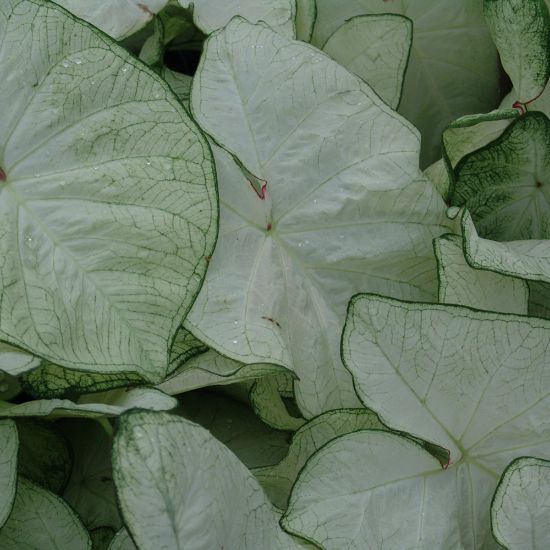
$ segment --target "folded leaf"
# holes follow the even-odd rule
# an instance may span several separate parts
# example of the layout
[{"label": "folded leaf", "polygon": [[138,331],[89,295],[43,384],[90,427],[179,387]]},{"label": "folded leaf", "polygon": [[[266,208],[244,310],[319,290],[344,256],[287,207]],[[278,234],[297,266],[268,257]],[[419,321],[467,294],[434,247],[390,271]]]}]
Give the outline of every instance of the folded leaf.
[{"label": "folded leaf", "polygon": [[517,459],[510,464],[503,474],[494,496],[491,506],[492,526],[496,538],[504,547],[510,550],[536,550],[550,547],[550,532],[548,528],[550,517],[550,462],[546,460],[526,457]]},{"label": "folded leaf", "polygon": [[16,488],[17,467],[18,437],[16,426],[14,421],[4,419],[0,421],[0,440],[2,443],[0,446],[0,530],[10,514],[14,500]]}]

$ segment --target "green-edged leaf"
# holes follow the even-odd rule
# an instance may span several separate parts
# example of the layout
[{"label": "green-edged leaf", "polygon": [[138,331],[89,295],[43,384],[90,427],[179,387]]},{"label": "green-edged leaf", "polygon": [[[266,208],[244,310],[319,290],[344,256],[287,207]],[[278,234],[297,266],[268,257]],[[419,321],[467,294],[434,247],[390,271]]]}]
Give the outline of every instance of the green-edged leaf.
[{"label": "green-edged leaf", "polygon": [[290,436],[289,432],[275,430],[261,421],[248,406],[228,397],[204,392],[196,392],[182,396],[180,412],[188,419],[199,424],[205,428],[217,439],[223,443],[249,468],[271,465],[281,460],[288,452]]},{"label": "green-edged leaf", "polygon": [[434,239],[434,249],[438,262],[439,284],[439,303],[462,305],[484,310],[528,315],[529,288],[524,280],[503,275],[494,272],[472,268],[468,263],[464,255],[461,236],[449,234]]},{"label": "green-edged leaf", "polygon": [[261,377],[255,382],[251,388],[249,396],[251,404],[261,420],[270,426],[277,429],[295,431],[305,423],[304,419],[290,414],[283,400],[283,393],[282,389],[286,384],[287,374],[276,374]]},{"label": "green-edged leaf", "polygon": [[247,365],[233,360],[219,354],[212,349],[187,361],[170,377],[156,387],[167,394],[174,395],[209,386],[217,386],[255,380],[266,375],[279,373],[287,370],[279,366],[270,364],[253,364]]},{"label": "green-edged leaf", "polygon": [[17,492],[11,515],[6,523],[0,530],[0,549],[8,550],[91,550],[91,539],[79,519],[67,504],[59,497],[20,476],[17,481]]},{"label": "green-edged leaf", "polygon": [[41,420],[29,418],[20,418],[16,420],[19,437],[18,464],[18,473],[54,493],[60,493],[66,485],[70,474],[73,462],[72,454],[66,439],[55,424]]},{"label": "green-edged leaf", "polygon": [[412,39],[413,30],[411,20],[402,16],[389,14],[357,16],[348,20],[331,35],[322,49],[340,64],[366,81],[384,101],[394,109],[398,107],[401,97],[404,77],[407,66]]},{"label": "green-edged leaf", "polygon": [[[296,395],[301,412],[308,417],[329,409],[358,405],[348,374],[340,362],[338,341],[350,293],[366,289],[398,296],[434,299],[435,269],[430,241],[445,230],[444,204],[432,185],[423,177],[418,167],[419,137],[412,127],[387,107],[367,85],[314,48],[301,42],[288,40],[262,25],[253,25],[235,18],[227,27],[209,38],[193,86],[192,109],[201,126],[240,159],[241,168],[226,151],[214,146],[220,188],[221,222],[219,244],[212,258],[205,283],[185,324],[195,335],[222,354],[246,363],[275,363],[297,372]],[[249,175],[253,173],[259,186],[254,186]],[[265,109],[267,104],[278,105],[273,109]]]},{"label": "green-edged leaf", "polygon": [[[502,472],[510,461],[522,455],[544,456],[550,453],[550,426],[545,420],[550,413],[550,373],[547,367],[550,357],[550,322],[532,317],[478,311],[456,306],[410,303],[369,295],[360,295],[352,298],[342,340],[344,362],[353,374],[355,386],[362,401],[379,415],[381,420],[391,428],[404,431],[448,449],[450,458],[441,497],[453,505],[443,510],[438,506],[426,510],[423,520],[421,502],[434,502],[437,497],[417,500],[416,514],[427,534],[433,525],[443,525],[437,535],[453,542],[447,546],[426,545],[431,548],[443,547],[456,548],[460,539],[464,548],[478,549],[492,547],[489,543],[489,502]],[[459,493],[456,497],[445,494],[451,490]],[[413,540],[403,547],[415,547]]]},{"label": "green-edged leaf", "polygon": [[350,18],[363,15],[392,13],[405,16],[412,20],[414,29],[410,57],[405,79],[399,112],[419,128],[422,135],[421,164],[424,168],[441,156],[439,151],[441,135],[446,125],[460,116],[472,113],[490,111],[498,101],[498,83],[499,79],[498,56],[483,18],[481,0],[405,0],[399,1],[371,0],[317,0],[318,14],[312,39],[314,45],[322,47],[333,33]]},{"label": "green-edged leaf", "polygon": [[173,374],[176,369],[187,362],[195,356],[202,354],[208,350],[207,346],[202,342],[193,336],[194,335],[182,327],[180,327],[176,334],[170,353],[169,374]]},{"label": "green-edged leaf", "polygon": [[296,38],[305,42],[310,42],[312,35],[317,12],[316,4],[316,0],[296,0],[296,15],[295,19],[296,33]]},{"label": "green-edged leaf", "polygon": [[63,423],[64,432],[70,441],[74,456],[74,464],[68,484],[63,494],[63,498],[68,502],[79,515],[87,528],[92,529],[103,526],[107,526],[116,530],[120,528],[122,524],[117,506],[115,489],[112,475],[111,458],[112,439],[96,420],[68,420]]},{"label": "green-edged leaf", "polygon": [[[293,437],[287,456],[276,465],[254,469],[253,472],[274,504],[281,509],[286,509],[292,487],[299,473],[310,456],[329,441],[344,434],[366,429],[379,429],[384,428],[375,414],[365,409],[346,409],[342,410],[329,411],[311,420],[299,429]],[[342,467],[336,468],[342,474]]]},{"label": "green-edged leaf", "polygon": [[109,545],[109,550],[138,550],[130,537],[130,536],[125,528],[119,530],[113,539],[110,546]]},{"label": "green-edged leaf", "polygon": [[524,457],[513,461],[504,472],[496,491],[491,506],[491,512],[493,532],[497,540],[508,550],[541,550],[545,548],[550,548],[550,532],[548,528],[550,521],[550,462],[539,458]]},{"label": "green-edged leaf", "polygon": [[[326,550],[340,550],[344,548],[360,548],[365,550],[392,549],[473,549],[478,548],[469,537],[448,536],[449,525],[460,520],[460,493],[465,487],[452,474],[445,476],[438,461],[418,445],[410,440],[396,435],[375,430],[362,430],[336,438],[329,442],[310,458],[294,486],[287,511],[282,520],[282,525],[290,532],[314,541]],[[486,550],[495,548],[487,545]]]},{"label": "green-edged leaf", "polygon": [[13,404],[5,402],[0,402],[0,417],[10,417],[45,416],[53,418],[64,417],[76,417],[91,418],[107,416],[118,416],[127,410],[134,408],[157,410],[169,410],[177,406],[177,400],[156,389],[148,388],[127,389],[115,390],[101,394],[92,394],[81,397],[78,403],[65,399],[34,400],[19,404]]},{"label": "green-edged leaf", "polygon": [[123,1],[117,0],[56,0],[57,3],[77,16],[89,22],[117,40],[121,40],[137,31],[153,19],[154,15],[160,11],[168,2],[168,0],[127,0]]},{"label": "green-edged leaf", "polygon": [[11,98],[9,107],[0,113],[2,181],[0,185],[0,289],[2,296],[0,311],[0,337],[60,365],[90,372],[131,372],[157,383],[167,374],[169,346],[199,287],[216,237],[215,178],[207,143],[164,81],[105,36],[46,0],[7,0],[0,6],[0,34],[5,42],[0,54],[0,69],[13,77],[1,80],[1,95]]},{"label": "green-edged leaf", "polygon": [[550,18],[545,0],[483,0],[483,11],[492,37],[498,49],[503,67],[510,77],[521,104],[530,101],[542,92],[550,75]]},{"label": "green-edged leaf", "polygon": [[204,429],[189,421],[162,413],[135,412],[121,417],[114,444],[113,457],[114,476],[121,509],[127,526],[138,546],[163,550],[185,547],[190,549],[209,548],[226,548],[278,550],[284,548],[289,550],[300,547],[278,526],[278,517],[255,478],[231,452]]},{"label": "green-edged leaf", "polygon": [[461,222],[464,241],[463,245],[465,256],[469,264],[474,268],[487,270],[528,280],[530,293],[529,300],[529,314],[550,318],[550,240],[529,240],[500,243],[479,237],[469,213],[465,212],[462,217]]},{"label": "green-edged leaf", "polygon": [[41,359],[20,349],[14,347],[4,342],[0,342],[0,371],[2,371],[13,376],[18,376],[41,365]]},{"label": "green-edged leaf", "polygon": [[207,35],[225,26],[234,16],[240,16],[254,23],[261,21],[265,22],[271,27],[286,36],[295,37],[295,25],[294,21],[296,8],[295,0],[177,0],[185,8],[192,8],[195,25]]},{"label": "green-edged leaf", "polygon": [[109,390],[121,387],[144,384],[144,380],[138,374],[128,373],[96,374],[65,368],[47,361],[42,361],[41,366],[23,374],[20,379],[21,384],[25,391],[38,398],[73,397],[86,393]]},{"label": "green-edged leaf", "polygon": [[10,514],[14,500],[16,489],[17,466],[18,438],[16,424],[10,420],[0,420],[0,439],[1,443],[0,448],[0,529]]},{"label": "green-edged leaf", "polygon": [[463,116],[452,122],[446,127],[443,133],[443,157],[448,167],[450,175],[454,175],[454,170],[460,160],[468,154],[487,145],[492,141],[501,136],[504,130],[513,120],[520,116],[518,109],[504,108],[489,113]]},{"label": "green-edged leaf", "polygon": [[550,237],[550,122],[546,116],[539,112],[529,112],[507,127],[500,137],[485,147],[466,156],[456,166],[456,180],[451,196],[452,204],[467,207],[481,235],[487,238],[506,241],[524,239],[542,239]]}]

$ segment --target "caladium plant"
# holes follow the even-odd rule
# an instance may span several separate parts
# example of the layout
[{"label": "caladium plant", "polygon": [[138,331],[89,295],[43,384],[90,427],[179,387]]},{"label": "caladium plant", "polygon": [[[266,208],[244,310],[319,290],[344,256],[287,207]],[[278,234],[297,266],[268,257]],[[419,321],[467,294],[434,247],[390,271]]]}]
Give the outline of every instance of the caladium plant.
[{"label": "caladium plant", "polygon": [[550,334],[549,135],[550,18],[546,0],[241,0],[107,0],[5,0],[0,4],[0,295],[0,549],[76,550],[372,548],[444,550],[547,549],[550,514],[549,349]]}]

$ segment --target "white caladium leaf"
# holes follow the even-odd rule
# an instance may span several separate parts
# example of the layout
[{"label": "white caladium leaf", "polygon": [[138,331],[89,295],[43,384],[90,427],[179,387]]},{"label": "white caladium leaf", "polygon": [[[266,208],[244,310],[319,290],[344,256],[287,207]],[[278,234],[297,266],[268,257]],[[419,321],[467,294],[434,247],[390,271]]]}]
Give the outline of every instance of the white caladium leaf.
[{"label": "white caladium leaf", "polygon": [[322,49],[340,64],[366,81],[384,101],[394,109],[398,107],[401,97],[405,73],[409,57],[413,32],[411,20],[405,17],[390,14],[357,16],[348,20],[331,35]]},{"label": "white caladium leaf", "polygon": [[11,515],[5,524],[0,530],[0,547],[4,550],[40,550],[44,549],[53,550],[92,550],[91,540],[88,533],[76,515],[66,503],[59,497],[20,476],[17,481],[17,491]]},{"label": "white caladium leaf", "polygon": [[446,199],[448,195],[450,186],[450,180],[444,160],[441,158],[424,170],[425,177],[429,179],[443,198]]},{"label": "white caladium leaf", "polygon": [[18,348],[12,346],[4,342],[0,342],[0,370],[12,376],[18,376],[41,365],[41,359]]},{"label": "white caladium leaf", "polygon": [[18,443],[18,436],[16,426],[12,420],[6,419],[0,420],[0,440],[2,443],[0,446],[0,529],[4,524],[11,512],[14,500],[16,489],[17,465]]},{"label": "white caladium leaf", "polygon": [[121,509],[126,525],[139,547],[169,550],[184,546],[190,550],[206,548],[226,548],[278,550],[282,548],[290,550],[300,547],[278,526],[278,516],[254,477],[224,445],[212,437],[207,430],[187,420],[162,413],[134,412],[121,417],[114,444],[113,457],[114,477]]},{"label": "white caladium leaf", "polygon": [[88,418],[118,416],[127,410],[134,408],[157,410],[168,410],[176,408],[178,401],[158,390],[150,388],[127,389],[115,390],[101,394],[91,394],[80,398],[78,403],[65,399],[34,400],[19,404],[14,404],[0,401],[0,417],[41,416],[46,416],[51,418],[64,417],[81,417]]},{"label": "white caladium leaf", "polygon": [[69,441],[74,454],[74,463],[68,483],[63,493],[63,497],[70,506],[78,513],[84,524],[89,529],[93,529],[103,526],[107,526],[116,530],[120,528],[122,524],[116,501],[116,494],[112,475],[111,458],[112,439],[98,422],[94,420],[78,421],[70,420],[64,422],[63,429]]},{"label": "white caladium leaf", "polygon": [[468,263],[464,255],[462,238],[458,235],[448,234],[434,240],[434,249],[438,263],[439,285],[439,303],[462,305],[484,310],[527,315],[528,311],[529,290],[526,281],[490,271],[472,268]]},{"label": "white caladium leaf", "polygon": [[247,467],[252,468],[275,464],[288,453],[290,434],[285,431],[275,430],[261,421],[250,407],[232,398],[214,393],[195,392],[182,396],[181,406],[177,411],[190,420],[199,424],[205,428],[217,439],[227,446]]},{"label": "white caladium leaf", "polygon": [[[502,472],[510,461],[522,455],[544,456],[550,453],[550,427],[545,420],[550,413],[550,375],[548,371],[550,322],[538,318],[472,310],[464,307],[404,302],[370,295],[358,295],[351,301],[342,343],[344,361],[353,374],[355,386],[362,401],[379,415],[382,421],[391,428],[407,432],[448,449],[449,461],[440,496],[458,508],[436,506],[425,510],[423,529],[428,533],[431,525],[447,524],[438,534],[453,541],[469,539],[464,548],[484,548],[489,536],[489,502]],[[445,494],[452,488],[460,493],[456,498]],[[423,509],[416,507],[416,514],[420,515]],[[444,513],[445,520],[438,519]]]},{"label": "white caladium leaf", "polygon": [[539,95],[545,87],[550,76],[550,18],[545,0],[483,0],[483,11],[493,39],[498,49],[503,67],[510,77],[521,103],[529,102]]},{"label": "white caladium leaf", "polygon": [[134,33],[151,21],[158,12],[167,4],[169,0],[85,0],[56,0],[56,3],[105,32],[115,39],[120,40]]},{"label": "white caladium leaf", "polygon": [[55,493],[60,493],[66,485],[73,465],[73,457],[67,440],[61,432],[56,424],[41,419],[27,418],[17,418],[16,422],[19,439],[18,460],[18,473],[26,478]]},{"label": "white caladium leaf", "polygon": [[128,532],[125,528],[122,528],[115,536],[111,542],[108,550],[137,550],[137,549],[130,536]]},{"label": "white caladium leaf", "polygon": [[[297,431],[293,437],[288,454],[285,458],[275,465],[253,469],[253,472],[274,504],[281,509],[286,509],[292,487],[299,473],[311,456],[324,445],[333,439],[344,434],[366,429],[383,429],[382,425],[375,414],[365,409],[340,409],[342,410],[329,411],[311,420]],[[337,470],[342,473],[340,466]]]},{"label": "white caladium leaf", "polygon": [[528,112],[505,129],[502,135],[483,148],[468,155],[459,162],[456,168],[456,177],[451,194],[451,202],[456,205],[467,207],[481,235],[490,239],[506,241],[525,239],[545,239],[550,237],[550,120],[541,112]]},{"label": "white caladium leaf", "polygon": [[316,0],[296,0],[296,15],[295,19],[296,33],[296,38],[305,42],[310,42],[312,35],[317,13]]},{"label": "white caladium leaf", "polygon": [[190,95],[192,83],[192,77],[188,75],[171,70],[167,67],[163,67],[160,72],[161,75],[166,81],[183,104],[187,107],[189,107]]},{"label": "white caladium leaf", "polygon": [[187,361],[165,381],[156,387],[167,394],[174,395],[209,386],[216,386],[254,380],[263,376],[280,373],[282,371],[291,372],[279,366],[270,364],[244,364],[219,354],[212,349]]},{"label": "white caladium leaf", "polygon": [[550,520],[550,461],[531,457],[522,457],[512,462],[504,472],[495,493],[491,506],[492,527],[496,538],[507,550],[538,550],[550,547],[550,531],[548,527]]},{"label": "white caladium leaf", "polygon": [[422,135],[422,165],[427,166],[439,157],[441,133],[448,123],[465,114],[490,111],[498,101],[498,56],[483,17],[481,0],[437,0],[403,0],[399,1],[369,0],[317,0],[317,18],[312,39],[314,45],[322,47],[333,33],[350,18],[362,15],[391,13],[405,16],[412,20],[414,30],[411,50],[399,112],[419,128]]},{"label": "white caladium leaf", "polygon": [[234,16],[240,16],[254,23],[263,21],[279,32],[289,37],[295,37],[295,19],[296,5],[295,0],[178,0],[181,6],[185,8],[192,8],[194,24],[206,34],[210,33],[225,26]]},{"label": "white caladium leaf", "polygon": [[167,374],[170,343],[200,286],[216,236],[215,180],[208,144],[165,82],[114,42],[52,3],[41,0],[7,0],[0,5],[0,34],[8,45],[0,55],[1,72],[11,75],[0,82],[1,95],[12,98],[9,107],[0,113],[2,159],[0,177],[0,292],[0,338],[65,367],[94,372],[132,372],[157,383]]},{"label": "white caladium leaf", "polygon": [[[409,298],[434,299],[435,275],[431,238],[445,231],[444,203],[431,184],[423,177],[418,167],[419,139],[413,128],[379,99],[366,84],[310,45],[286,39],[263,25],[254,25],[236,18],[227,27],[209,38],[193,85],[192,109],[201,126],[240,160],[240,167],[226,151],[214,146],[220,187],[221,221],[219,244],[213,255],[205,284],[185,324],[196,336],[221,353],[244,363],[276,363],[297,372],[296,397],[302,413],[308,417],[329,409],[358,405],[351,381],[339,358],[339,338],[349,294],[364,289]],[[278,107],[265,110],[267,102]]]}]

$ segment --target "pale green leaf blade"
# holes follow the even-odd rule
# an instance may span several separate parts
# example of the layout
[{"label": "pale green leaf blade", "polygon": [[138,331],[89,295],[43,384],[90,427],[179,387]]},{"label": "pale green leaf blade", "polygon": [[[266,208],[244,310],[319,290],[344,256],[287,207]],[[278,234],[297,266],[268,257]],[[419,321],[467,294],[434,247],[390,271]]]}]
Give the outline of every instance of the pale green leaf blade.
[{"label": "pale green leaf blade", "polygon": [[281,460],[288,452],[290,436],[289,432],[273,429],[258,418],[250,407],[234,399],[213,393],[201,392],[195,392],[182,396],[181,405],[178,412],[188,419],[199,424],[206,429],[237,456],[241,462],[249,468],[261,467],[274,464]]},{"label": "pale green leaf blade", "polygon": [[312,35],[317,13],[316,0],[296,0],[296,15],[295,19],[296,33],[296,39],[306,42],[310,42]]},{"label": "pale green leaf blade", "polygon": [[12,376],[18,376],[30,370],[37,368],[41,363],[41,359],[20,349],[10,345],[4,342],[0,342],[0,370]]},{"label": "pale green leaf blade", "polygon": [[450,187],[450,180],[445,163],[443,159],[439,159],[424,170],[425,177],[430,180],[442,197],[443,199],[447,199]]},{"label": "pale green leaf blade", "polygon": [[5,550],[91,550],[91,541],[89,535],[76,515],[62,499],[20,476],[17,481],[17,492],[11,515],[6,523],[0,530],[0,547]]},{"label": "pale green leaf blade", "polygon": [[18,461],[18,473],[28,479],[48,490],[57,494],[61,493],[68,481],[73,463],[72,453],[67,440],[61,432],[56,424],[38,419],[28,418],[18,418],[16,421],[19,438]]},{"label": "pale green leaf blade", "polygon": [[426,167],[440,157],[440,139],[445,126],[458,117],[471,113],[486,112],[492,109],[498,101],[499,68],[497,52],[483,18],[481,0],[405,0],[401,1],[367,0],[317,0],[318,14],[312,39],[314,45],[322,47],[333,33],[350,18],[363,15],[392,13],[408,17],[413,23],[413,41],[399,111],[419,129],[422,135],[421,166]]},{"label": "pale green leaf blade", "polygon": [[[366,289],[407,298],[434,299],[435,277],[431,239],[445,231],[444,203],[431,184],[423,177],[418,167],[419,137],[413,128],[381,101],[365,83],[307,44],[285,39],[263,25],[253,25],[236,18],[226,28],[210,37],[193,84],[192,109],[201,126],[241,161],[242,168],[228,153],[214,146],[220,187],[221,217],[220,237],[203,287],[185,324],[195,335],[222,354],[245,363],[276,363],[297,372],[296,399],[303,414],[308,417],[333,408],[358,406],[349,376],[339,358],[339,338],[350,293]],[[261,185],[252,186],[249,174],[253,174]],[[265,109],[267,101],[277,105],[277,109]]]},{"label": "pale green leaf blade", "polygon": [[528,315],[529,290],[527,284],[524,280],[503,275],[494,272],[472,268],[468,263],[464,255],[461,236],[449,234],[438,238],[434,239],[434,250],[438,263],[439,285],[439,303],[461,305],[484,310]]},{"label": "pale green leaf blade", "polygon": [[343,548],[359,548],[367,550],[392,549],[496,550],[500,548],[495,542],[491,534],[489,519],[489,504],[497,479],[481,469],[469,464],[462,464],[444,471],[436,460],[417,444],[398,435],[368,430],[349,434],[333,440],[319,450],[307,463],[293,489],[288,510],[281,522],[291,532],[315,541],[327,550],[339,550]]},{"label": "pale green leaf blade", "polygon": [[13,77],[1,80],[1,95],[11,98],[10,107],[0,112],[2,180],[0,210],[0,278],[3,299],[0,310],[0,338],[62,366],[95,372],[132,372],[157,383],[166,374],[170,342],[198,291],[216,235],[215,181],[208,144],[165,82],[110,39],[50,2],[39,0],[7,0],[0,8],[0,34],[4,40],[0,61],[3,72]]},{"label": "pale green leaf blade", "polygon": [[456,179],[451,196],[451,204],[467,207],[481,235],[494,240],[509,241],[523,239],[544,239],[550,236],[550,120],[541,112],[528,112],[506,128],[502,135],[483,148],[468,155],[459,162],[456,168]]},{"label": "pale green leaf blade", "polygon": [[135,388],[127,390],[115,390],[101,394],[91,394],[80,398],[78,403],[65,399],[34,400],[19,404],[0,402],[0,417],[20,417],[35,416],[56,418],[57,417],[81,417],[88,418],[118,416],[127,410],[134,408],[144,408],[154,410],[169,410],[177,406],[177,400],[155,389],[149,388]]},{"label": "pale green leaf blade", "polygon": [[18,440],[18,435],[15,422],[5,419],[0,421],[0,440],[2,443],[0,450],[0,530],[11,512],[16,490],[17,466]]},{"label": "pale green leaf blade", "polygon": [[375,411],[388,427],[413,434],[449,450],[451,464],[466,455],[498,475],[510,460],[521,454],[534,454],[547,447],[550,428],[544,422],[550,403],[550,374],[546,366],[550,358],[547,342],[550,335],[550,322],[542,319],[472,310],[456,306],[410,303],[369,295],[360,295],[351,300],[342,342],[344,362],[353,374],[356,389],[365,405]]},{"label": "pale green leaf blade", "polygon": [[293,549],[299,546],[278,526],[278,516],[253,476],[232,453],[205,430],[192,422],[162,413],[135,412],[122,417],[115,439],[113,457],[114,476],[121,508],[127,526],[138,546],[146,548],[153,547],[159,550],[170,550],[184,546],[191,550],[203,548],[281,549]]},{"label": "pale green leaf blade", "polygon": [[137,550],[137,549],[130,536],[125,528],[123,528],[116,534],[111,543],[108,550]]},{"label": "pale green leaf blade", "polygon": [[498,49],[503,67],[510,77],[521,103],[525,103],[533,99],[540,94],[546,85],[550,74],[550,18],[545,0],[483,0],[483,11],[492,37]]},{"label": "pale green leaf blade", "polygon": [[232,384],[245,381],[252,381],[266,375],[279,373],[287,370],[282,367],[270,364],[244,364],[219,354],[212,349],[187,361],[176,371],[162,383],[155,387],[169,395],[175,395],[205,387]]},{"label": "pale green leaf blade", "polygon": [[171,347],[168,374],[172,375],[181,365],[186,363],[194,357],[194,356],[202,354],[208,350],[207,346],[202,342],[193,336],[193,334],[181,326],[177,332]]},{"label": "pale green leaf blade", "polygon": [[369,84],[380,97],[393,109],[397,109],[401,98],[404,77],[408,62],[413,32],[412,23],[408,18],[397,15],[386,14],[376,15],[357,16],[348,20],[331,35],[322,50],[350,71],[356,74]]},{"label": "pale green leaf blade", "polygon": [[494,496],[491,507],[492,526],[496,539],[508,550],[537,550],[550,547],[550,532],[548,528],[550,517],[550,462],[542,459],[526,457],[517,459],[509,465],[503,474]]},{"label": "pale green leaf blade", "polygon": [[191,7],[193,11],[193,18],[196,26],[207,35],[225,26],[234,16],[240,16],[254,23],[262,21],[285,36],[294,37],[295,33],[294,19],[296,8],[295,0],[177,0],[185,8]]},{"label": "pale green leaf blade", "polygon": [[115,0],[87,0],[83,2],[79,0],[56,0],[56,3],[105,32],[115,39],[120,40],[134,33],[151,21],[155,15],[167,4],[169,0],[125,0],[124,2]]},{"label": "pale green leaf blade", "polygon": [[[375,431],[358,431],[330,441],[308,461],[293,489],[288,508],[281,523],[290,532],[316,542],[327,550],[339,550],[343,548],[358,548],[373,550],[381,547],[396,548],[452,548],[441,544],[446,541],[423,536],[418,510],[419,499],[430,498],[428,506],[443,505],[442,495],[427,494],[423,486],[425,478],[441,471],[441,465],[417,444],[394,435]],[[398,485],[401,498],[392,498],[391,485]],[[442,533],[448,525],[444,523],[438,526]],[[452,501],[446,504],[454,507]]]},{"label": "pale green leaf blade", "polygon": [[189,107],[190,97],[192,82],[192,78],[188,75],[171,70],[164,66],[160,73],[163,78],[165,79],[181,102],[187,107]]},{"label": "pale green leaf blade", "polygon": [[111,459],[112,439],[98,422],[93,420],[68,420],[63,422],[63,429],[71,445],[74,455],[74,465],[67,485],[63,493],[63,497],[70,506],[78,513],[84,524],[89,530],[104,526],[117,530],[123,525],[117,507],[115,487],[112,475]]},{"label": "pale green leaf blade", "polygon": [[299,429],[293,437],[289,451],[286,457],[275,465],[254,469],[253,472],[274,504],[281,509],[286,509],[292,487],[299,473],[311,456],[324,445],[338,436],[364,429],[383,429],[382,425],[375,414],[365,409],[343,409],[327,412],[311,420]]}]

